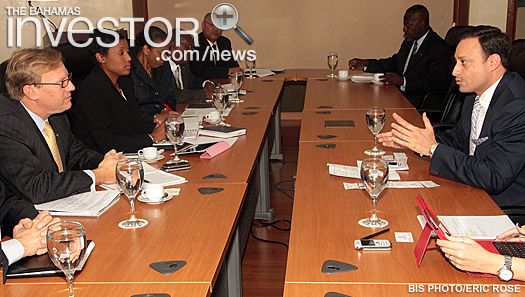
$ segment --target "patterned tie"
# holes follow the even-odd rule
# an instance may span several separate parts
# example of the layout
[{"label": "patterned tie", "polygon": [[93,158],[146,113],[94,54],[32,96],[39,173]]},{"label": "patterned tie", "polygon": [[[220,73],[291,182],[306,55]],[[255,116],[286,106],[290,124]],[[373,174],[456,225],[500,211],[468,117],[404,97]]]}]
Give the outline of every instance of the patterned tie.
[{"label": "patterned tie", "polygon": [[415,55],[417,52],[418,46],[417,41],[414,41],[413,46],[413,51],[412,49],[411,57],[415,56]]},{"label": "patterned tie", "polygon": [[176,85],[178,89],[182,89],[182,87],[180,79],[180,66],[177,65],[176,69],[175,70],[175,77]]},{"label": "patterned tie", "polygon": [[475,141],[473,140],[477,139],[477,129],[478,129],[477,125],[478,117],[479,117],[482,106],[480,102],[480,97],[476,95],[472,112],[471,121],[470,145],[469,154],[473,156],[476,146]]},{"label": "patterned tie", "polygon": [[63,172],[63,167],[61,159],[60,154],[56,140],[55,134],[51,126],[48,122],[46,122],[44,127],[45,139],[48,145],[56,164],[57,164],[59,171],[60,172],[58,173]]},{"label": "patterned tie", "polygon": [[218,45],[214,44],[212,46],[213,51],[212,52],[213,61],[216,66],[217,63],[217,59],[216,55],[218,55],[217,46]]}]

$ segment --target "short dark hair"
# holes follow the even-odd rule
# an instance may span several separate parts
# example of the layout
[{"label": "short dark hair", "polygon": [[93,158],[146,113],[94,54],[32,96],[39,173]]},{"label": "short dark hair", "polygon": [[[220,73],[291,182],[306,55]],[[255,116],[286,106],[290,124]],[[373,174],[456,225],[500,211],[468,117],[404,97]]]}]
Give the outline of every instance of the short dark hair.
[{"label": "short dark hair", "polygon": [[203,19],[203,22],[205,22],[207,17],[211,17],[211,14],[213,13],[209,12],[206,14],[205,15]]},{"label": "short dark hair", "polygon": [[[158,27],[154,26],[150,26],[148,32],[149,36],[151,40],[152,41],[156,43],[160,43],[166,40],[167,36],[166,32],[165,32],[161,29]],[[136,39],[136,45],[140,48],[141,48],[145,45],[146,45],[151,48],[153,45],[148,43],[145,36],[145,31],[142,31],[137,34]]]},{"label": "short dark hair", "polygon": [[[90,46],[89,44],[89,49],[91,61],[95,64],[98,64],[98,60],[96,58],[96,53],[99,53],[104,56],[108,56],[107,55],[109,48],[99,43],[99,39],[102,43],[109,44],[113,43],[116,39],[114,35],[100,31],[99,29],[95,29],[93,33],[89,35],[92,39]],[[120,32],[115,31],[118,35],[118,39],[119,41],[125,38]]]},{"label": "short dark hair", "polygon": [[493,54],[498,54],[501,59],[501,63],[504,68],[508,69],[510,65],[510,61],[511,47],[512,46],[510,37],[497,28],[492,26],[481,25],[479,26],[473,27],[466,30],[460,34],[460,41],[469,38],[477,38],[481,46],[482,51],[486,59]]},{"label": "short dark hair", "polygon": [[406,10],[406,13],[420,14],[422,18],[422,19],[426,21],[427,25],[429,25],[429,13],[428,9],[424,6],[420,4],[417,4],[410,7]]}]

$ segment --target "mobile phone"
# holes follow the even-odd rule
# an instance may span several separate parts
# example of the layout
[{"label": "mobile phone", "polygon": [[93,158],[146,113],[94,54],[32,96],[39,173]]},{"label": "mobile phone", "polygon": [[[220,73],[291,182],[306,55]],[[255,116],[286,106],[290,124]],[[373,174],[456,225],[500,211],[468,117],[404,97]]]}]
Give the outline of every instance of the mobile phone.
[{"label": "mobile phone", "polygon": [[392,249],[392,245],[390,241],[388,240],[379,240],[363,239],[359,239],[354,241],[354,248],[357,250],[390,250]]},{"label": "mobile phone", "polygon": [[191,165],[190,164],[186,162],[181,162],[183,163],[166,163],[162,165],[162,170],[166,171],[166,172],[182,170],[189,169],[191,169]]}]

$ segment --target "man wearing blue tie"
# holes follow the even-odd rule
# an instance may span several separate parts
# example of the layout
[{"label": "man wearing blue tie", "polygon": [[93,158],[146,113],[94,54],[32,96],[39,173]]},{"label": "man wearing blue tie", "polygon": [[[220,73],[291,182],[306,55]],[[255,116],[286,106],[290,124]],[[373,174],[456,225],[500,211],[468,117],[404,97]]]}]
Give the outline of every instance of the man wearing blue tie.
[{"label": "man wearing blue tie", "polygon": [[[508,71],[511,45],[509,37],[496,28],[488,26],[477,26],[463,33],[455,54],[456,64],[452,73],[462,93],[473,92],[477,94],[465,98],[460,121],[452,130],[435,133],[428,119],[423,113],[424,128],[415,127],[394,113],[394,119],[398,122],[392,124],[393,131],[379,134],[378,139],[383,145],[398,148],[408,148],[420,154],[431,156],[430,173],[461,182],[485,190],[500,207],[525,206],[525,82],[519,74]],[[525,223],[525,216],[510,216],[514,222]]]}]

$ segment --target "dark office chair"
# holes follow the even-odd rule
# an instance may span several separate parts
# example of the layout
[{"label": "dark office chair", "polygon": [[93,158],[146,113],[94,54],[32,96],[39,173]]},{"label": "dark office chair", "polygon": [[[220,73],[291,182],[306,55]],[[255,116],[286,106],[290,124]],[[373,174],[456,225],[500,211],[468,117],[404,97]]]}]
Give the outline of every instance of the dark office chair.
[{"label": "dark office chair", "polygon": [[459,86],[453,80],[446,94],[446,98],[444,108],[441,117],[439,121],[433,124],[434,130],[439,131],[452,129],[458,122],[461,116],[461,112],[466,95],[467,96],[474,93],[463,93],[459,91]]},{"label": "dark office chair", "polygon": [[472,27],[473,26],[454,26],[449,29],[445,37],[445,40],[450,49],[451,53],[454,54],[457,46],[459,42],[459,37],[461,33],[468,29]]},{"label": "dark office chair", "polygon": [[518,39],[513,42],[511,55],[510,60],[510,70],[519,73],[525,80],[525,39]]}]

